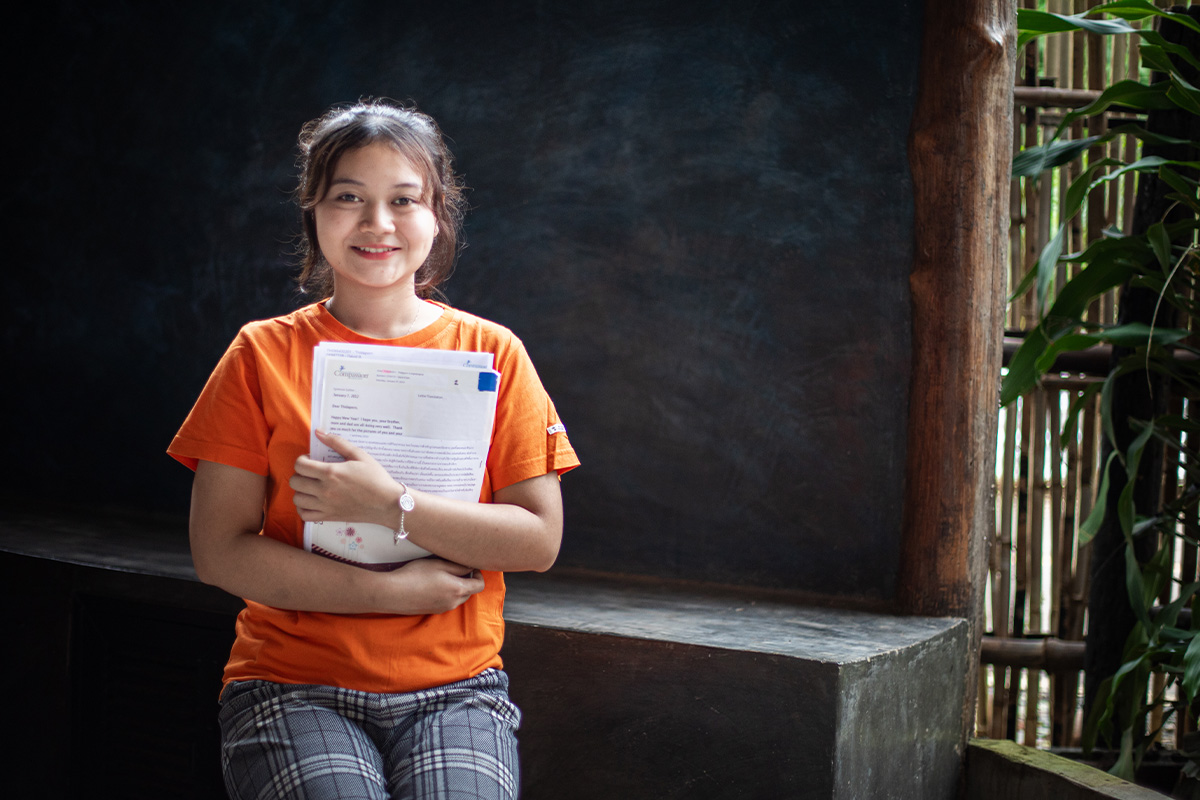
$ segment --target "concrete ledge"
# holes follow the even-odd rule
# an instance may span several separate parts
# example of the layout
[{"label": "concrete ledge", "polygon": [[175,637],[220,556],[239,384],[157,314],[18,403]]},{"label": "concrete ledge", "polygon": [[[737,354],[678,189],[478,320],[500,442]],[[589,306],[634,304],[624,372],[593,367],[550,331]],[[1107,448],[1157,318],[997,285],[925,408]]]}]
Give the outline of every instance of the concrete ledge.
[{"label": "concrete ledge", "polygon": [[1117,778],[1103,771],[1051,753],[1020,745],[1010,740],[972,739],[968,746],[965,797],[969,800],[1095,800],[1099,798],[1111,798],[1119,800],[1161,800],[1164,795]]},{"label": "concrete ledge", "polygon": [[567,580],[553,575],[513,577],[506,615],[510,627],[503,657],[514,679],[512,694],[527,716],[521,732],[527,797],[800,798],[954,798],[960,763],[957,692],[946,689],[964,682],[967,657],[966,625],[962,620],[900,617],[837,609],[804,607],[733,590],[704,592],[640,581]]},{"label": "concrete ledge", "polygon": [[[680,798],[954,798],[960,766],[958,686],[964,681],[967,656],[966,624],[956,619],[901,618],[855,611],[806,607],[749,591],[551,574],[510,576],[504,658],[512,680],[512,695],[525,714],[521,732],[524,799],[643,797]],[[53,719],[72,719],[77,729],[105,709],[89,705],[95,692],[107,692],[104,669],[123,674],[129,644],[113,644],[129,629],[155,630],[148,652],[175,647],[175,666],[197,676],[169,703],[194,705],[191,717],[172,723],[181,736],[194,736],[192,761],[176,768],[204,773],[191,784],[212,786],[211,740],[219,666],[227,654],[238,600],[196,581],[180,521],[9,515],[0,515],[0,592],[7,603],[33,609],[10,633],[15,650],[34,654],[28,661],[7,660],[1,677],[27,690],[14,700],[14,718],[30,721],[29,747],[13,755],[27,763],[27,774],[52,773],[63,791],[38,796],[71,796],[71,778],[58,769],[81,734],[54,730]],[[114,785],[137,767],[109,747],[103,760]],[[54,697],[51,710],[37,698]]]}]

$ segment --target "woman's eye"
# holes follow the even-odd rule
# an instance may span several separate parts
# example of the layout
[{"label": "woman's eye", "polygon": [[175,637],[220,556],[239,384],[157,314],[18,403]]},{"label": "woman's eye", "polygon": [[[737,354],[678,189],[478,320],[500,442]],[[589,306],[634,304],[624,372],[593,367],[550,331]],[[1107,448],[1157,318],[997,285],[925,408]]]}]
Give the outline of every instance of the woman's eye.
[{"label": "woman's eye", "polygon": [[408,197],[399,197],[394,202],[396,205],[405,206],[416,204],[418,202],[416,199]]},{"label": "woman's eye", "polygon": [[335,199],[340,202],[354,202],[358,200],[357,196],[349,193],[345,193],[338,195]]}]

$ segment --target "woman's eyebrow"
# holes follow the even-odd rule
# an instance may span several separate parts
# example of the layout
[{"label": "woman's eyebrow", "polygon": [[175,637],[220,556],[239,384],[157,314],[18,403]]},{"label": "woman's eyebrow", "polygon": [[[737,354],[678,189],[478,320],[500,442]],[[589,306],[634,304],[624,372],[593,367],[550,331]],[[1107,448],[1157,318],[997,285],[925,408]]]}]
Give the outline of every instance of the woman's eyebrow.
[{"label": "woman's eyebrow", "polygon": [[[347,184],[357,186],[365,186],[364,182],[358,180],[353,178],[345,177],[339,177],[330,181],[330,186],[341,184]],[[407,188],[420,189],[422,184],[415,182],[396,183],[392,188]]]}]

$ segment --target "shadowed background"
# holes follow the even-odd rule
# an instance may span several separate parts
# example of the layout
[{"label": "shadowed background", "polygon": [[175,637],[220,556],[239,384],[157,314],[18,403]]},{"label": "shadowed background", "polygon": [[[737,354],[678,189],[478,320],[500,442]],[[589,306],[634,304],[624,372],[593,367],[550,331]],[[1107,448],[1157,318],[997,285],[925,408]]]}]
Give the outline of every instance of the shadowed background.
[{"label": "shadowed background", "polygon": [[585,466],[565,478],[566,532],[560,566],[786,588],[882,605],[895,592],[907,413],[912,205],[905,141],[913,110],[921,20],[916,3],[873,0],[846,7],[815,3],[587,2],[572,3],[396,4],[281,2],[238,4],[43,3],[12,18],[10,32],[39,41],[37,58],[4,55],[15,82],[11,189],[2,200],[13,292],[4,345],[20,367],[8,381],[8,461],[20,467],[4,490],[10,502],[185,513],[191,476],[162,452],[239,325],[296,307],[290,239],[299,228],[291,200],[295,133],[331,103],[371,95],[413,100],[441,123],[471,188],[465,251],[446,292],[452,304],[508,326],[524,339]]}]

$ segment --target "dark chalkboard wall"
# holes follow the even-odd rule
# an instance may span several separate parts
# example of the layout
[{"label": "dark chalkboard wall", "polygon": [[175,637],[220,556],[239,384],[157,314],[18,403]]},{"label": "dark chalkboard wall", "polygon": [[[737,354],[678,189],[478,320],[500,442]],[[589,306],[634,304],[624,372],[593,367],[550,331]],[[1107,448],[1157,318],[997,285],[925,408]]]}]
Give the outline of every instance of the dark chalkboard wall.
[{"label": "dark chalkboard wall", "polygon": [[908,293],[912,214],[905,142],[914,99],[920,28],[919,3],[873,0],[846,5],[814,2],[322,3],[42,3],[8,18],[10,35],[36,43],[34,56],[10,48],[4,58],[14,83],[7,155],[11,188],[2,202],[12,294],[4,345],[22,367],[5,386],[12,413],[6,451],[19,470],[5,491],[18,499],[184,511],[191,477],[162,453],[213,365],[241,322],[287,311],[298,303],[291,283],[293,141],[300,124],[334,102],[373,94],[413,100],[441,121],[472,190],[466,252],[446,292],[454,304],[510,326],[526,341],[586,466],[564,480],[568,530],[560,565],[788,588],[881,601],[893,593],[899,536],[909,353]]}]

